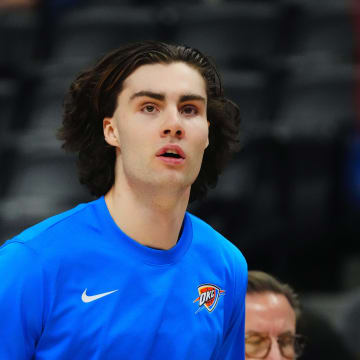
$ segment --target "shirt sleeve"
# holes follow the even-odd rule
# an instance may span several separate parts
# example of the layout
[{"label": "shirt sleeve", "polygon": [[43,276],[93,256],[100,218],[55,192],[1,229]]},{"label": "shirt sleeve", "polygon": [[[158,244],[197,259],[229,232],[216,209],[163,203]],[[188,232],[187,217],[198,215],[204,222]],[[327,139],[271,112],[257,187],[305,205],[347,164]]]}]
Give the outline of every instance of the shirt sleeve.
[{"label": "shirt sleeve", "polygon": [[0,359],[5,360],[29,360],[34,357],[36,344],[40,337],[43,326],[43,272],[37,254],[23,243],[14,241],[9,241],[0,248],[0,272],[1,276],[0,287]]},{"label": "shirt sleeve", "polygon": [[[228,326],[225,332],[224,337],[223,344],[216,358],[218,360],[245,360],[245,300],[247,288],[247,264],[243,256],[241,254],[235,264],[234,289],[229,299],[229,296],[227,305],[232,309],[228,322]],[[233,306],[230,307],[230,301]],[[224,296],[227,297],[228,293]]]}]

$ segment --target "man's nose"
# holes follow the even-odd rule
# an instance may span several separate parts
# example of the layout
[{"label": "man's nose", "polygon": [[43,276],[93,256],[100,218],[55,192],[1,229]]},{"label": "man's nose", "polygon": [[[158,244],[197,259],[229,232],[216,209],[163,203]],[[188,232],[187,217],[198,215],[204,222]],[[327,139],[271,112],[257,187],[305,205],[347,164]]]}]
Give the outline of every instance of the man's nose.
[{"label": "man's nose", "polygon": [[277,341],[273,339],[272,341],[272,345],[269,353],[267,357],[266,356],[266,360],[283,360],[284,358],[281,353],[280,348],[280,346]]},{"label": "man's nose", "polygon": [[176,112],[175,110],[168,111],[165,115],[165,118],[160,131],[161,131],[161,137],[170,136],[178,138],[183,138],[185,135],[185,129],[184,129],[180,114],[179,113],[176,108]]}]

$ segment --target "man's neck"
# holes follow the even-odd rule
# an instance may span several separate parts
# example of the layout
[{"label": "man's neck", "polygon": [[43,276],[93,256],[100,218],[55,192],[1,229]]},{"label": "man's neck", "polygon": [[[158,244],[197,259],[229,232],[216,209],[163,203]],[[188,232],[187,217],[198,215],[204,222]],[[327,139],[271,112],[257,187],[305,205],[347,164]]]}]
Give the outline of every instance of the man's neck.
[{"label": "man's neck", "polygon": [[136,241],[145,246],[160,249],[169,249],[173,247],[178,240],[189,199],[190,189],[177,194],[173,193],[169,194],[159,193],[155,191],[149,191],[145,194],[136,193],[128,189],[125,191],[117,189],[116,185],[105,195],[105,200],[110,213],[114,220],[123,232]]}]

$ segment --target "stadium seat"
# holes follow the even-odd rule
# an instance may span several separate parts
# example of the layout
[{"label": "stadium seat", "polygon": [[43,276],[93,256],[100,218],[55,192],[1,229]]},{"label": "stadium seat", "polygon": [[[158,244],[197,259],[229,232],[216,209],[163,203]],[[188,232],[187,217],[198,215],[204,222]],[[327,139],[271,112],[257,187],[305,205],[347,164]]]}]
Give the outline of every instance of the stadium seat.
[{"label": "stadium seat", "polygon": [[[0,228],[1,236],[9,236],[14,234],[24,228],[40,221],[45,218],[70,208],[80,202],[92,200],[85,188],[80,185],[77,178],[77,172],[74,158],[66,155],[58,149],[49,150],[49,147],[41,148],[39,144],[37,150],[26,145],[28,140],[21,138],[16,146],[13,152],[8,151],[13,158],[11,172],[7,174],[10,180],[7,185],[5,194],[1,194],[0,221],[3,225]],[[37,142],[39,139],[31,139],[32,142]]]},{"label": "stadium seat", "polygon": [[309,60],[298,62],[292,65],[289,77],[285,85],[282,97],[282,102],[275,121],[275,130],[278,135],[289,139],[294,137],[315,138],[331,138],[337,135],[342,128],[347,127],[354,121],[355,115],[354,91],[355,83],[355,76],[353,67],[350,65],[343,65],[332,61],[324,62],[314,62]]},{"label": "stadium seat", "polygon": [[0,144],[2,144],[10,130],[12,122],[14,121],[16,105],[17,96],[19,89],[19,83],[14,79],[0,78]]},{"label": "stadium seat", "polygon": [[254,138],[271,136],[272,118],[272,107],[277,105],[275,99],[277,95],[276,83],[282,79],[279,75],[273,82],[270,72],[266,71],[248,70],[225,70],[221,71],[225,92],[225,96],[236,103],[239,107],[242,121],[242,125],[241,136],[244,141],[250,141]]},{"label": "stadium seat", "polygon": [[181,9],[179,27],[175,41],[181,43],[200,49],[206,54],[212,56],[217,64],[224,67],[238,68],[244,66],[253,66],[259,63],[266,61],[269,56],[273,54],[277,38],[277,23],[279,12],[276,6],[263,3],[244,2],[236,3],[229,3],[224,2],[218,4],[185,6]]},{"label": "stadium seat", "polygon": [[[15,164],[13,174],[11,185],[7,194],[9,197],[30,196],[44,196],[50,198],[62,198],[68,195],[77,197],[83,193],[82,188],[78,183],[77,176],[77,172],[74,158],[66,155],[59,148],[51,150],[47,147],[45,152],[40,146],[36,149],[29,147],[24,139],[21,139],[22,144],[18,144],[18,153]],[[34,142],[38,139],[32,139]]]},{"label": "stadium seat", "polygon": [[29,120],[26,128],[28,132],[35,136],[36,133],[48,133],[54,141],[57,129],[61,126],[63,111],[63,103],[65,95],[76,75],[80,71],[81,66],[75,63],[69,66],[58,63],[42,67],[36,86],[32,94],[32,101],[31,108],[29,112]]},{"label": "stadium seat", "polygon": [[83,60],[83,64],[88,64],[111,50],[129,42],[148,39],[157,39],[158,33],[155,19],[155,15],[150,8],[135,8],[127,6],[102,7],[94,6],[95,7],[76,8],[66,13],[60,18],[55,31],[55,38],[53,59],[56,61],[69,62],[77,59]]},{"label": "stadium seat", "polygon": [[263,72],[246,70],[230,71],[221,71],[223,82],[224,82],[225,96],[229,98],[237,104],[239,105],[241,113],[245,123],[252,123],[261,121],[265,121],[262,118],[263,114],[261,112],[264,105],[264,101],[266,85],[266,76]]},{"label": "stadium seat", "polygon": [[27,65],[35,60],[35,50],[37,45],[38,15],[36,11],[27,9],[22,10],[18,9],[14,10],[0,10],[0,66],[22,66]]},{"label": "stadium seat", "polygon": [[301,10],[301,16],[298,25],[296,39],[293,46],[295,54],[302,55],[315,55],[320,58],[329,55],[337,58],[339,62],[349,63],[354,62],[355,56],[355,40],[354,23],[352,11],[352,6],[355,1],[349,0],[322,0],[318,1],[304,0],[294,0]]}]

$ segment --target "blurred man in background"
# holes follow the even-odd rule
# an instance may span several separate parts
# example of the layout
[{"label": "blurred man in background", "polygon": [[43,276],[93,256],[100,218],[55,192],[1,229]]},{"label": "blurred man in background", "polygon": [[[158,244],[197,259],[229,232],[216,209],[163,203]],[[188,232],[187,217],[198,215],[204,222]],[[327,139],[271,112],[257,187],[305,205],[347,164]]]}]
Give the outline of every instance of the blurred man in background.
[{"label": "blurred man in background", "polygon": [[282,283],[272,276],[266,273],[259,271],[249,271],[248,276],[248,288],[246,298],[245,348],[246,360],[259,359],[275,360],[286,359],[292,360],[297,358],[301,355],[303,346],[303,338],[296,333],[296,326],[297,320],[300,314],[300,307],[298,297],[291,287]]}]

